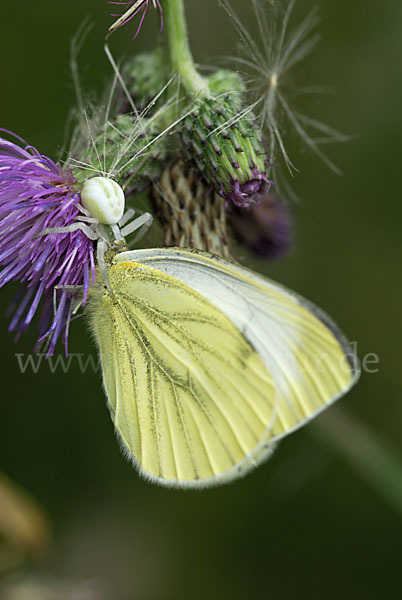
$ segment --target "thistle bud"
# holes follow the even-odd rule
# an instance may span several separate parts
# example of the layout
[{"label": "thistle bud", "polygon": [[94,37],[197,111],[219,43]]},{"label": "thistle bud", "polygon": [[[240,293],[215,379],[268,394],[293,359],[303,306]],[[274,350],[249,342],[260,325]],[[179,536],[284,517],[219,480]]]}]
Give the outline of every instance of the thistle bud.
[{"label": "thistle bud", "polygon": [[[164,167],[164,161],[167,150],[165,138],[163,137],[154,142],[159,135],[160,131],[154,123],[146,120],[141,120],[130,114],[121,114],[107,122],[106,126],[94,127],[95,133],[89,141],[84,135],[86,145],[83,149],[79,144],[72,156],[71,165],[74,171],[74,175],[79,182],[83,182],[97,172],[101,175],[113,178],[118,184],[124,188],[126,194],[137,193],[143,190],[149,182],[160,177]],[[78,165],[89,165],[76,170],[74,168],[74,158],[79,158]]]},{"label": "thistle bud", "polygon": [[246,87],[242,79],[238,73],[230,70],[223,69],[215,72],[207,78],[209,89],[212,95],[216,97],[222,94],[231,94],[231,101],[237,101],[240,107],[242,97],[246,91]]},{"label": "thistle bud", "polygon": [[247,209],[233,205],[228,213],[228,220],[235,238],[257,256],[270,259],[281,258],[287,251],[291,243],[292,234],[291,229],[291,216],[287,205],[275,195],[271,193],[258,198],[256,203]]},{"label": "thistle bud", "polygon": [[241,110],[238,93],[215,98],[205,97],[195,100],[192,112],[184,121],[181,135],[183,140],[187,157],[195,162],[198,169],[219,195],[239,206],[246,207],[255,202],[255,195],[270,189],[271,183],[267,176],[267,161],[260,137],[260,131],[255,125],[255,119],[250,109]]},{"label": "thistle bud", "polygon": [[[132,58],[123,68],[122,72],[125,83],[128,90],[138,111],[141,112],[159,95],[166,82],[164,61],[160,48],[154,51],[140,54]],[[131,109],[130,105],[125,96],[122,95],[121,105],[118,109],[118,112],[123,113],[129,112]],[[163,101],[160,97],[155,103],[155,108],[161,105]]]}]

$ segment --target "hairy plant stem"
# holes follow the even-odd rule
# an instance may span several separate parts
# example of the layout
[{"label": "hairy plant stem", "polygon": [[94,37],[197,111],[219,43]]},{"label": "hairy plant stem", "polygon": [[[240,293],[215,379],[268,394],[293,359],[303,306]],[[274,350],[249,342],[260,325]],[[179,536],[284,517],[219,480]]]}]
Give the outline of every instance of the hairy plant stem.
[{"label": "hairy plant stem", "polygon": [[165,0],[164,5],[164,9],[166,17],[166,27],[170,60],[173,70],[178,73],[182,84],[186,92],[192,96],[208,95],[209,90],[207,82],[198,72],[194,63],[189,44],[186,20],[183,0]]}]

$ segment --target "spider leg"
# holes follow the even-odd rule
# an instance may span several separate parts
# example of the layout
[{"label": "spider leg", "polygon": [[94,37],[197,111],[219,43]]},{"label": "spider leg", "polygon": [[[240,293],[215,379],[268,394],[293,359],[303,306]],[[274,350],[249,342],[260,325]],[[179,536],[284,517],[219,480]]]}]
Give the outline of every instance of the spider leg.
[{"label": "spider leg", "polygon": [[131,243],[135,243],[139,239],[144,236],[150,227],[153,221],[153,216],[149,213],[145,213],[133,221],[124,227],[121,231],[122,235],[125,237],[138,230],[137,234]]},{"label": "spider leg", "polygon": [[84,216],[79,216],[78,218],[77,216],[77,221],[83,222],[86,223],[97,224],[98,222],[98,220],[96,218]]},{"label": "spider leg", "polygon": [[99,236],[87,225],[83,223],[75,223],[65,227],[48,228],[39,233],[36,237],[38,237],[49,234],[56,233],[73,232],[79,230],[81,230],[89,239],[93,240],[97,240]]},{"label": "spider leg", "polygon": [[[53,287],[53,306],[54,314],[56,314],[57,310],[57,291],[61,290],[62,291],[67,291],[73,293],[77,291],[82,291],[84,287],[83,285],[79,285],[75,286],[71,285],[57,285]],[[82,299],[79,304],[80,306],[82,303]],[[75,308],[73,312],[76,312]]]},{"label": "spider leg", "polygon": [[86,209],[79,203],[76,205],[80,212],[84,214],[85,216],[90,217],[92,217],[91,216],[90,212]]},{"label": "spider leg", "polygon": [[82,285],[75,285],[77,286],[71,285],[57,285],[53,287],[57,290],[70,291],[80,291],[85,287]]},{"label": "spider leg", "polygon": [[116,224],[112,224],[114,225],[110,225],[110,230],[111,228],[114,237],[114,241],[118,243],[119,242],[124,241],[121,231],[118,225]]},{"label": "spider leg", "polygon": [[82,296],[80,300],[77,300],[76,304],[73,309],[72,308],[71,314],[75,316],[80,308],[82,307],[83,303],[83,299]]},{"label": "spider leg", "polygon": [[121,228],[129,222],[134,216],[136,211],[133,209],[131,208],[124,212],[122,219],[121,217],[121,219],[118,224]]}]

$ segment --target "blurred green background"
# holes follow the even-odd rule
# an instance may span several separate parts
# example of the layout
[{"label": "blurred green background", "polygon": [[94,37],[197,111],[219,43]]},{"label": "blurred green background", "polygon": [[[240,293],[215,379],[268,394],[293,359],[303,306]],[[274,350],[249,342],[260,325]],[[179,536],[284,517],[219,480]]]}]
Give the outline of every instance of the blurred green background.
[{"label": "blurred green background", "polygon": [[[0,320],[2,385],[0,423],[0,469],[25,488],[40,502],[52,525],[52,544],[40,561],[3,575],[0,597],[32,600],[47,597],[34,595],[34,585],[62,586],[72,594],[62,598],[112,600],[281,598],[374,599],[400,596],[402,588],[400,573],[402,537],[402,473],[398,462],[402,452],[401,310],[402,302],[401,254],[400,151],[402,120],[400,116],[402,3],[398,0],[331,0],[318,2],[322,39],[314,53],[298,68],[297,82],[333,86],[337,93],[312,98],[308,114],[356,137],[350,142],[327,149],[344,174],[337,178],[316,158],[293,143],[299,173],[292,183],[301,200],[295,207],[295,243],[287,259],[275,265],[248,259],[247,263],[307,296],[331,314],[357,345],[360,358],[372,352],[379,356],[378,373],[364,373],[358,386],[333,409],[281,443],[273,458],[243,480],[221,488],[200,492],[173,492],[144,483],[120,454],[104,399],[99,374],[73,370],[51,374],[47,368],[21,375],[15,353],[29,354],[33,341],[29,335],[15,345],[7,332],[7,318]],[[1,0],[0,53],[1,68],[0,125],[18,133],[47,155],[55,156],[63,138],[66,118],[75,101],[69,71],[69,41],[87,15],[95,25],[82,53],[81,68],[87,90],[100,91],[110,69],[103,52],[103,36],[112,20],[104,0],[15,2]],[[236,34],[217,0],[186,0],[195,58],[204,65],[235,52]],[[116,55],[152,47],[157,31],[157,18],[152,14],[137,41],[131,42],[134,25],[114,35],[111,46]],[[84,321],[72,325],[71,352],[96,354]],[[251,30],[256,28],[248,1],[232,0],[232,5]],[[313,0],[296,0],[295,23],[317,3]],[[0,310],[4,314],[14,290],[3,289]]]}]

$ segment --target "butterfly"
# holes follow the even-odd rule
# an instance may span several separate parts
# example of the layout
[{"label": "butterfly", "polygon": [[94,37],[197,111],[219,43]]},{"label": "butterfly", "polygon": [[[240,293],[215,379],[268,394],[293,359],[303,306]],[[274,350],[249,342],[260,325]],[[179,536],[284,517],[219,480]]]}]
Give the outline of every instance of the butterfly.
[{"label": "butterfly", "polygon": [[104,265],[106,275],[91,290],[89,306],[89,323],[99,350],[104,386],[113,423],[124,452],[141,474],[149,481],[174,488],[200,488],[224,483],[244,475],[270,456],[278,441],[307,422],[348,391],[358,379],[359,372],[349,343],[329,317],[313,304],[282,286],[245,268],[203,251],[180,248],[158,248],[107,253]]}]

